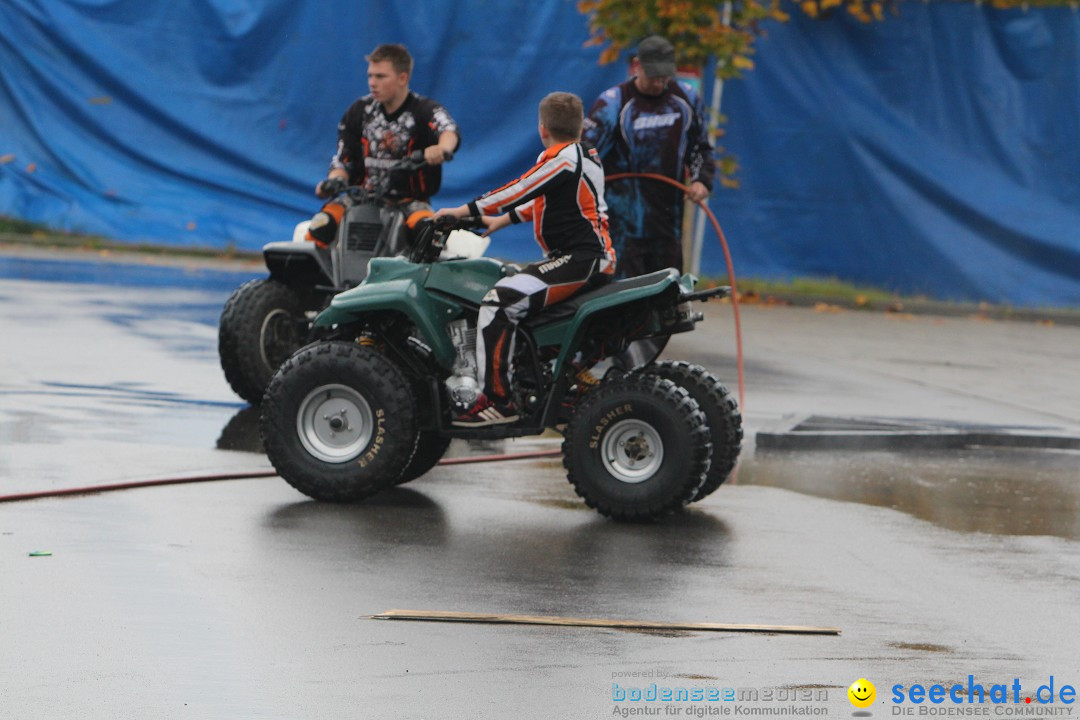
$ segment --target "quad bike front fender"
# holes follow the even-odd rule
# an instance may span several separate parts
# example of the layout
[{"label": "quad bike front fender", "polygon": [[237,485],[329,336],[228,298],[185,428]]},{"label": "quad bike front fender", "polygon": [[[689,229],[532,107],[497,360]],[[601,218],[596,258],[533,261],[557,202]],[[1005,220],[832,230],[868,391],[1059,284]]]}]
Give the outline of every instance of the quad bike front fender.
[{"label": "quad bike front fender", "polygon": [[366,315],[378,313],[395,312],[408,318],[434,353],[436,360],[445,367],[451,366],[455,356],[455,351],[446,328],[446,323],[460,316],[464,310],[462,306],[448,298],[429,294],[422,290],[422,278],[411,276],[370,284],[364,284],[335,296],[328,307],[315,318],[313,325],[318,328],[361,323]]}]

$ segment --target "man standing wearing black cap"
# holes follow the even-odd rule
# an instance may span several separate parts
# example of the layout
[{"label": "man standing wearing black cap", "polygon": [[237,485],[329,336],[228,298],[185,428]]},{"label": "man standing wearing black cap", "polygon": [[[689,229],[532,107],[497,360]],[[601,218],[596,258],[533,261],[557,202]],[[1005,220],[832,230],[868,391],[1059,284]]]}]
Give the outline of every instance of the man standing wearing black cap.
[{"label": "man standing wearing black cap", "polygon": [[[655,173],[689,184],[688,197],[694,201],[704,200],[710,194],[715,168],[702,101],[692,88],[675,80],[675,51],[670,42],[659,36],[643,38],[631,63],[633,78],[600,94],[585,121],[584,140],[598,150],[606,173]],[[684,193],[669,184],[644,178],[613,181],[606,190],[611,235],[618,259],[618,275],[631,277],[670,267],[681,270],[683,261],[681,230]]]}]

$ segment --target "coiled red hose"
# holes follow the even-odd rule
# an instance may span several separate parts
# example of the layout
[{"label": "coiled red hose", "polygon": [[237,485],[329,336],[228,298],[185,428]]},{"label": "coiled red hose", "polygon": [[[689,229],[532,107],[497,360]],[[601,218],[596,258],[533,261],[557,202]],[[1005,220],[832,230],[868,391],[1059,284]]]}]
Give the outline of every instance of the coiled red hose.
[{"label": "coiled red hose", "polygon": [[[725,257],[731,289],[731,296],[735,327],[738,393],[740,410],[745,413],[745,389],[741,327],[737,286],[730,250],[724,234],[715,216],[705,203],[701,201],[695,201],[696,205],[701,208],[709,219],[720,241]],[[652,173],[615,173],[605,177],[605,181],[610,181],[633,178],[647,179],[665,183],[680,189],[685,193],[689,192],[687,186],[663,175]]]}]

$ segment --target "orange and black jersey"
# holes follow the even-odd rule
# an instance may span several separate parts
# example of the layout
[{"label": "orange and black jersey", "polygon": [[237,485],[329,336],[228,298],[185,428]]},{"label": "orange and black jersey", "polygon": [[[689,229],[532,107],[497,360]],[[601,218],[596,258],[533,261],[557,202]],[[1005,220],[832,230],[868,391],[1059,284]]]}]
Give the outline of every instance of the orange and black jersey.
[{"label": "orange and black jersey", "polygon": [[614,262],[614,253],[609,235],[605,201],[603,168],[594,150],[585,150],[578,141],[554,144],[539,155],[536,165],[519,178],[478,198],[469,204],[470,214],[497,215],[507,212],[514,223],[532,219],[535,237],[547,256],[573,254],[580,258],[606,258]]}]

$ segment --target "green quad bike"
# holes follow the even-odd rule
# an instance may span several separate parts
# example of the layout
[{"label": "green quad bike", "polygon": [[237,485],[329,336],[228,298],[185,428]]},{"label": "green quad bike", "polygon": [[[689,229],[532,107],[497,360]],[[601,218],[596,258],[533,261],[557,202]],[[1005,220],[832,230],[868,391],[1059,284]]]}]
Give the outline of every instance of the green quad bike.
[{"label": "green quad bike", "polygon": [[269,276],[252,280],[234,290],[225,304],[219,323],[219,358],[226,380],[239,396],[254,406],[259,403],[271,378],[283,361],[307,342],[311,318],[328,305],[333,295],[361,283],[366,276],[370,258],[398,254],[407,244],[405,218],[389,188],[392,173],[416,171],[426,165],[422,152],[417,151],[408,157],[395,161],[367,159],[368,163],[384,169],[375,185],[345,187],[336,199],[347,208],[333,240],[326,249],[304,239],[309,222],[297,224],[292,241],[275,241],[263,246],[263,255]]},{"label": "green quad bike", "polygon": [[[736,463],[742,440],[741,416],[729,391],[704,368],[681,362],[652,363],[672,333],[692,331],[703,315],[692,311],[690,302],[727,294],[729,287],[693,292],[695,278],[672,269],[593,288],[530,317],[518,326],[511,384],[521,419],[511,424],[474,428],[452,427],[451,418],[458,409],[468,407],[476,397],[475,323],[482,298],[499,279],[517,269],[488,258],[437,262],[450,230],[478,223],[442,218],[425,222],[409,257],[373,259],[365,282],[337,296],[313,321],[314,342],[298,350],[278,369],[263,398],[259,428],[268,457],[279,475],[300,492],[320,501],[351,502],[422,476],[442,458],[452,438],[488,439],[538,435],[548,428],[562,430],[564,462],[570,483],[587,504],[604,515],[623,520],[653,519],[708,496],[724,482]],[[648,363],[635,367],[617,363],[633,342],[650,348]],[[593,373],[610,364],[600,382]]]}]

